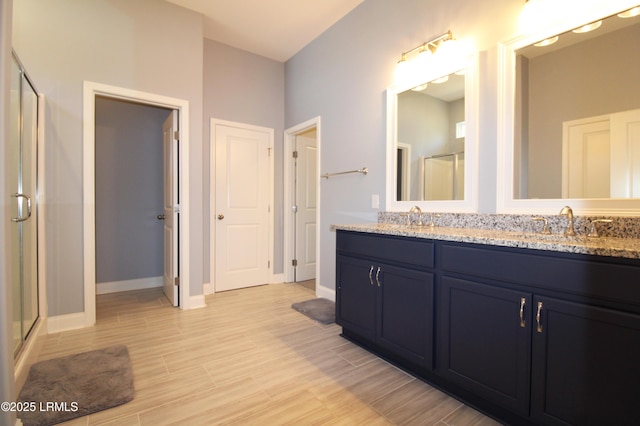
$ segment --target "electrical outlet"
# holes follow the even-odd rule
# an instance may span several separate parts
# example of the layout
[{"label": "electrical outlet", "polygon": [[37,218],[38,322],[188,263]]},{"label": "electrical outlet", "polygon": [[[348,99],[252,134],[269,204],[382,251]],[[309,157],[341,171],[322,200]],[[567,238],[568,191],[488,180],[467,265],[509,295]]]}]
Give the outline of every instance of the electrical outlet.
[{"label": "electrical outlet", "polygon": [[371,198],[371,207],[375,209],[378,209],[379,207],[379,195],[377,194],[373,194]]}]

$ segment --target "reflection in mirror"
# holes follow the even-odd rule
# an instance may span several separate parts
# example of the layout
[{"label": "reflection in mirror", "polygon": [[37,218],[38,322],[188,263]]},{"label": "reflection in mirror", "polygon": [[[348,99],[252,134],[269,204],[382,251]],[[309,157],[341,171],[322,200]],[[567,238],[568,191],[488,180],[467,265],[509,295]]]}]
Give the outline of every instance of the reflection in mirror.
[{"label": "reflection in mirror", "polygon": [[613,14],[590,32],[569,31],[558,36],[555,43],[544,46],[531,45],[516,50],[515,72],[514,175],[513,199],[556,199],[560,198],[583,199],[640,198],[640,54],[640,16],[623,18]]},{"label": "reflection in mirror", "polygon": [[465,79],[464,72],[458,72],[437,79],[397,94],[397,134],[396,201],[464,200],[465,106]]}]

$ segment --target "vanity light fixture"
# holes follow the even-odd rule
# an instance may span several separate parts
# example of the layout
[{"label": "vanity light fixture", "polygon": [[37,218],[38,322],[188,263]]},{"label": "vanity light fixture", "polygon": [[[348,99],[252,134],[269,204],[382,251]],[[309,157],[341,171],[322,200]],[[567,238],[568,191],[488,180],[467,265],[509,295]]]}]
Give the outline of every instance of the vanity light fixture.
[{"label": "vanity light fixture", "polygon": [[623,12],[619,13],[617,16],[621,18],[629,18],[633,17],[638,16],[640,15],[640,6],[638,6]]},{"label": "vanity light fixture", "polygon": [[571,31],[578,34],[585,33],[592,31],[598,28],[602,25],[602,21],[600,20],[580,27]]},{"label": "vanity light fixture", "polygon": [[440,84],[445,82],[449,80],[449,76],[447,75],[432,81],[433,83]]},{"label": "vanity light fixture", "polygon": [[[423,70],[428,67],[433,55],[437,52],[441,56],[440,48],[443,47],[445,51],[454,46],[449,44],[445,49],[445,44],[455,41],[451,31],[447,31],[446,33],[442,34],[407,51],[402,53],[401,57],[396,66],[395,77],[396,82],[401,82],[409,80],[416,75],[420,75]],[[415,55],[415,57],[411,59],[408,58]]]}]

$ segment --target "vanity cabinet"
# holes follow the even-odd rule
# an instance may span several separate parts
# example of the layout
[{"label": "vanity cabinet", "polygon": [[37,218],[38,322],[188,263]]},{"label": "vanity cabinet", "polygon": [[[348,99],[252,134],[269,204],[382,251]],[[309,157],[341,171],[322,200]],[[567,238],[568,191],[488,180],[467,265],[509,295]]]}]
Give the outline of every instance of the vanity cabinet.
[{"label": "vanity cabinet", "polygon": [[441,247],[442,276],[438,304],[440,314],[437,329],[437,374],[485,400],[532,420],[536,424],[560,425],[607,424],[632,424],[635,420],[635,389],[640,381],[640,365],[636,357],[640,352],[640,316],[637,311],[640,282],[640,268],[625,261],[584,256],[483,246],[443,243]]},{"label": "vanity cabinet", "polygon": [[338,232],[337,243],[338,250],[337,263],[336,322],[343,327],[343,335],[367,346],[374,346],[390,359],[418,370],[430,370],[433,364],[433,298],[434,276],[431,270],[433,263],[433,244],[426,241],[400,239],[393,237],[372,236],[364,234]]},{"label": "vanity cabinet", "polygon": [[337,292],[336,317],[344,335],[431,383],[509,424],[538,425],[636,424],[637,388],[640,374],[640,260],[502,247],[487,245],[337,231]]},{"label": "vanity cabinet", "polygon": [[529,407],[531,336],[531,320],[530,309],[532,298],[530,293],[483,284],[475,281],[443,276],[439,290],[439,308],[437,374],[456,385],[521,415],[528,415]]}]

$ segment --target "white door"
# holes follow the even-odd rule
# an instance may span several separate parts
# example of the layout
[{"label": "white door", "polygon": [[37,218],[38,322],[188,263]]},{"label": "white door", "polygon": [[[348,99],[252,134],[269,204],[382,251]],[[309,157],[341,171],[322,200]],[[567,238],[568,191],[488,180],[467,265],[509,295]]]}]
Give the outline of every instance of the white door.
[{"label": "white door", "polygon": [[640,109],[636,109],[619,113],[611,114],[611,198],[640,198]]},{"label": "white door", "polygon": [[178,192],[174,189],[178,188],[178,139],[175,134],[178,129],[178,112],[174,110],[163,124],[163,159],[164,181],[163,185],[164,191],[163,199],[164,229],[164,270],[163,289],[166,296],[173,306],[179,306],[179,266],[178,262],[179,226],[179,205]]},{"label": "white door", "polygon": [[295,161],[295,232],[295,281],[297,282],[315,279],[316,261],[316,191],[318,174],[316,168],[317,151],[315,129],[311,132],[296,136],[296,147],[297,157]]},{"label": "white door", "polygon": [[216,292],[266,284],[269,280],[269,241],[270,165],[269,156],[272,148],[273,130],[213,120],[212,128],[215,150],[215,206],[212,210],[212,224],[215,229],[215,277],[214,286]]},{"label": "white door", "polygon": [[563,156],[562,179],[562,198],[610,198],[610,121],[608,115],[572,121],[563,123]]}]

